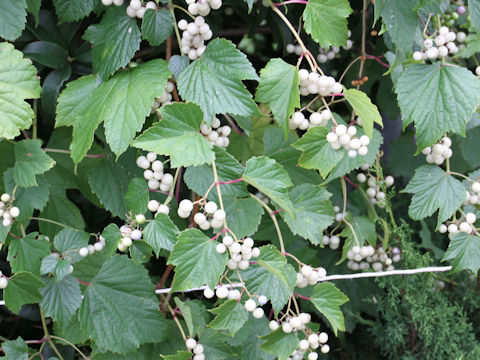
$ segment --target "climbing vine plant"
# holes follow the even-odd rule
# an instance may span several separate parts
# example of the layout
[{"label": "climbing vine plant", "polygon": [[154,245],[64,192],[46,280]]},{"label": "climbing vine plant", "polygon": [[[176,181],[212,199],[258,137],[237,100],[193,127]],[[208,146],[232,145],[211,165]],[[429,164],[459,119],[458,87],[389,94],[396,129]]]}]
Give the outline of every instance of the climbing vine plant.
[{"label": "climbing vine plant", "polygon": [[[363,325],[376,329],[389,321],[389,300],[414,292],[422,284],[357,280],[342,283],[341,279],[439,271],[476,275],[480,267],[480,237],[477,221],[480,202],[479,133],[480,68],[476,55],[480,50],[480,1],[427,0],[291,0],[283,2],[246,0],[130,0],[3,0],[0,4],[0,122],[0,287],[2,295],[0,319],[28,319],[32,324],[14,332],[2,324],[2,351],[5,359],[146,359],[185,360],[346,358],[348,335]],[[381,350],[393,357],[428,348],[417,319],[428,306],[428,298],[407,308],[406,322],[414,327],[398,329],[399,349]],[[453,340],[445,358],[478,356],[478,349]],[[447,321],[451,321],[448,300],[433,298]],[[457,283],[444,274],[441,282]],[[435,261],[445,266],[425,269]],[[375,344],[388,343],[379,336]]]}]

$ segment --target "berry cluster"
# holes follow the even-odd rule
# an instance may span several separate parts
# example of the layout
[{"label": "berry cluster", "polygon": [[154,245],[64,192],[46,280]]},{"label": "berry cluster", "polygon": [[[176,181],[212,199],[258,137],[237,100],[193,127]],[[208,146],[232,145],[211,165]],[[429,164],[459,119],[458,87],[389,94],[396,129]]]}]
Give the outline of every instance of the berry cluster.
[{"label": "berry cluster", "polygon": [[98,240],[94,245],[90,244],[86,247],[84,247],[80,248],[78,252],[81,257],[85,257],[90,254],[92,254],[96,251],[102,251],[105,246],[105,240],[103,236],[99,236]]},{"label": "berry cluster", "polygon": [[299,273],[297,273],[297,277],[296,286],[300,288],[304,288],[310,285],[315,285],[328,274],[325,269],[321,267],[315,269],[308,265],[303,265]]},{"label": "berry cluster", "polygon": [[206,48],[205,41],[212,39],[213,34],[209,26],[205,21],[205,19],[201,16],[197,16],[195,20],[189,23],[183,19],[178,22],[178,28],[183,31],[182,35],[181,44],[181,49],[182,53],[188,55],[190,60],[194,60],[200,57],[204,52]]},{"label": "berry cluster", "polygon": [[222,5],[222,0],[185,0],[188,5],[188,12],[192,14],[192,15],[196,15],[207,16],[213,8],[213,10],[219,10]]},{"label": "berry cluster", "polygon": [[170,104],[172,99],[172,93],[174,89],[174,87],[173,83],[169,81],[164,92],[160,97],[156,97],[151,107],[151,114],[155,113],[156,110],[162,106],[168,104]]},{"label": "berry cluster", "polygon": [[186,339],[186,348],[194,354],[193,359],[194,360],[205,360],[204,349],[203,345],[202,345],[192,338],[187,338],[189,339]]},{"label": "berry cluster", "polygon": [[[339,248],[340,242],[340,237],[337,235],[327,236],[329,235],[323,235],[322,238],[322,243],[324,246],[328,246],[331,248],[329,249],[335,250]],[[343,218],[343,214],[339,214],[342,215]]]},{"label": "berry cluster", "polygon": [[230,258],[227,263],[227,267],[231,270],[239,269],[240,270],[246,270],[249,266],[249,260],[252,258],[257,258],[260,254],[260,250],[258,247],[254,247],[254,240],[248,237],[244,239],[242,243],[238,241],[234,241],[232,237],[227,235],[223,238],[222,243],[219,243],[216,248],[216,251],[221,254],[225,253],[225,252],[228,247]]},{"label": "berry cluster", "polygon": [[297,44],[297,45],[290,43],[286,45],[286,52],[290,54],[294,53],[299,56],[303,53],[303,50],[301,46]]},{"label": "berry cluster", "polygon": [[215,291],[214,291],[208,287],[204,290],[203,294],[205,298],[210,299],[214,297],[215,295],[220,299],[228,298],[228,300],[239,300],[241,296],[241,294],[239,290],[235,289],[231,289],[229,290],[227,286],[222,285],[217,287]]},{"label": "berry cluster", "polygon": [[157,156],[154,152],[150,152],[145,156],[139,156],[136,161],[137,166],[145,170],[143,175],[146,180],[148,180],[148,188],[154,190],[159,189],[162,191],[166,192],[170,191],[173,185],[173,176],[168,173],[164,173],[164,168],[163,163],[159,160],[157,160]]},{"label": "berry cluster", "polygon": [[0,197],[0,218],[2,218],[2,226],[6,227],[10,226],[16,217],[20,216],[20,211],[18,207],[13,206],[13,197],[6,193],[3,193]]},{"label": "berry cluster", "polygon": [[422,151],[423,154],[426,155],[426,161],[431,164],[442,165],[445,160],[451,158],[453,154],[451,148],[452,142],[449,137],[445,136],[436,144],[431,147],[424,148]]},{"label": "berry cluster", "polygon": [[393,248],[391,251],[392,255],[391,259],[382,247],[375,249],[371,246],[355,246],[347,252],[347,259],[350,259],[347,263],[348,268],[354,271],[370,269],[370,263],[372,269],[377,272],[382,270],[385,268],[387,271],[395,269],[392,263],[400,261],[401,257],[399,248]]},{"label": "berry cluster", "polygon": [[[257,307],[257,304],[254,299],[250,298],[244,304],[244,306],[247,312],[252,312],[252,314],[255,318],[259,319],[263,317],[264,315],[264,311],[262,307],[260,306]],[[262,300],[267,300],[263,303],[265,304],[268,299],[264,296],[263,295]],[[259,299],[260,301],[260,296]]]},{"label": "berry cluster", "polygon": [[333,208],[333,209],[335,213],[335,221],[340,222],[343,220],[343,212],[338,205],[335,205]]},{"label": "berry cluster", "polygon": [[312,112],[307,120],[302,112],[298,111],[292,114],[289,120],[289,128],[292,130],[298,129],[302,130],[306,130],[312,127],[319,126],[323,126],[327,125],[328,121],[332,116],[330,110],[326,109],[320,112]]},{"label": "berry cluster", "polygon": [[476,181],[474,181],[471,185],[471,191],[467,191],[466,194],[466,201],[465,199],[464,205],[471,204],[473,205],[480,204],[480,182]]},{"label": "berry cluster", "polygon": [[310,72],[305,69],[300,69],[298,74],[300,82],[299,86],[301,96],[307,96],[313,94],[323,96],[327,96],[333,94],[337,94],[342,92],[342,85],[338,82],[336,82],[334,78],[330,76],[321,75],[316,72]]},{"label": "berry cluster", "polygon": [[[424,40],[424,49],[421,51],[414,51],[413,56],[414,60],[418,61],[430,59],[430,60],[434,60],[438,58],[443,58],[450,54],[455,55],[459,50],[455,42],[457,38],[457,34],[449,30],[447,26],[443,26],[439,29],[439,33],[434,39],[428,38]],[[461,40],[465,40],[462,35]]]},{"label": "berry cluster", "polygon": [[231,128],[226,125],[220,127],[221,123],[219,119],[215,117],[210,127],[206,123],[202,123],[200,129],[202,134],[206,139],[208,141],[213,145],[224,148],[228,147],[229,143],[229,136],[231,133]]},{"label": "berry cluster", "polygon": [[1,270],[0,273],[0,289],[5,289],[7,287],[8,283],[8,279],[4,276],[3,277]]},{"label": "berry cluster", "polygon": [[[357,174],[357,180],[359,183],[363,183],[367,182],[368,187],[366,191],[367,196],[370,198],[370,202],[375,205],[375,204],[381,208],[385,207],[386,194],[381,190],[381,186],[383,182],[370,175],[368,176],[364,173],[361,172]],[[386,176],[384,182],[386,188],[391,187],[394,183],[394,178],[391,176]]]},{"label": "berry cluster", "polygon": [[[319,47],[319,53],[317,56],[317,60],[321,63],[325,63],[329,60],[330,60],[334,59],[336,55],[340,52],[340,48],[336,46],[332,46],[327,49],[323,48],[324,47]],[[350,29],[348,32],[348,38],[346,41],[346,45],[341,47],[345,50],[349,50],[352,48],[353,44],[352,40],[350,39],[351,33]],[[287,50],[288,52],[288,47]]]},{"label": "berry cluster", "polygon": [[117,246],[118,250],[122,252],[124,251],[132,245],[134,240],[140,240],[142,237],[142,231],[139,229],[133,228],[129,225],[122,225],[120,228],[120,232],[122,237],[119,241]]},{"label": "berry cluster", "polygon": [[477,219],[476,215],[470,212],[466,213],[464,217],[460,219],[451,221],[445,224],[441,224],[438,230],[441,233],[445,233],[448,231],[450,239],[456,234],[460,232],[471,234],[474,229],[474,224]]},{"label": "berry cluster", "polygon": [[255,194],[255,198],[256,197],[261,200],[266,204],[269,204],[270,200],[270,198],[269,198],[264,194],[260,192],[258,192]]},{"label": "berry cluster", "polygon": [[129,5],[127,6],[126,11],[126,12],[129,17],[143,19],[143,18],[145,14],[146,10],[150,9],[157,10],[157,6],[155,2],[153,1],[148,1],[148,3],[144,6],[142,5],[142,1],[140,0],[131,0]]},{"label": "berry cluster", "polygon": [[[194,215],[193,220],[202,230],[207,230],[211,228],[217,229],[222,227],[224,225],[224,221],[226,217],[226,214],[224,210],[218,208],[217,204],[212,201],[208,201],[204,206],[204,212],[198,212]],[[178,216],[182,218],[189,218],[193,209],[194,205],[191,200],[185,199],[180,201],[177,212]]]},{"label": "berry cluster", "polygon": [[331,132],[328,133],[326,139],[334,150],[338,150],[343,147],[346,150],[348,150],[348,156],[351,158],[355,158],[357,155],[364,156],[368,153],[368,145],[370,142],[370,138],[365,135],[360,136],[360,138],[356,138],[357,130],[355,126],[349,126],[348,129],[346,125],[340,124],[333,128]]}]

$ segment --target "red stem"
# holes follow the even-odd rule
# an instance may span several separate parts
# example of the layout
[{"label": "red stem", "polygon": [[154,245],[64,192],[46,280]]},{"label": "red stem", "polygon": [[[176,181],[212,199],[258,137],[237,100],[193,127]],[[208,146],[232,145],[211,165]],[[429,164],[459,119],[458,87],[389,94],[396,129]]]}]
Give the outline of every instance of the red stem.
[{"label": "red stem", "polygon": [[284,209],[277,209],[279,210],[275,210],[270,213],[270,216],[273,216],[278,213],[284,211]]},{"label": "red stem", "polygon": [[16,235],[11,232],[9,232],[9,236],[10,235],[15,238],[18,239],[20,239],[20,237]]},{"label": "red stem", "polygon": [[344,94],[342,93],[335,93],[337,94],[333,94],[329,95],[334,97],[337,96],[344,96]]},{"label": "red stem", "polygon": [[293,295],[299,298],[309,301],[311,300],[310,298],[299,294],[295,292],[293,292]]},{"label": "red stem", "polygon": [[359,186],[346,176],[342,177],[351,185],[356,188],[360,187]]},{"label": "red stem", "polygon": [[44,337],[38,340],[28,340],[24,342],[27,344],[41,344],[45,342],[47,340],[46,337]]},{"label": "red stem", "polygon": [[80,283],[84,285],[89,286],[91,285],[91,283],[83,281],[77,278],[75,279]]},{"label": "red stem", "polygon": [[244,181],[244,179],[243,178],[239,178],[234,180],[228,181],[219,181],[218,184],[223,185],[228,184],[232,184]]},{"label": "red stem", "polygon": [[220,232],[218,232],[215,236],[210,239],[212,241],[216,240],[221,234],[229,230],[227,228],[223,228]]},{"label": "red stem", "polygon": [[388,68],[391,66],[385,63],[381,60],[380,59],[381,56],[377,56],[366,54],[365,53],[365,57],[368,59],[373,59],[379,63],[381,65],[386,68]]}]

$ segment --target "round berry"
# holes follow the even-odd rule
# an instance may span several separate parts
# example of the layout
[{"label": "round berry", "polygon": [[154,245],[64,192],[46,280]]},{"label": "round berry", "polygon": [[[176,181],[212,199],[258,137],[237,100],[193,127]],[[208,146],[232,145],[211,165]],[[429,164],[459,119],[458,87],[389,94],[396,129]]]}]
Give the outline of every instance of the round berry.
[{"label": "round berry", "polygon": [[233,289],[234,290],[230,290],[227,297],[230,300],[238,300],[241,296],[241,294],[239,290]]},{"label": "round berry", "polygon": [[477,219],[475,214],[473,213],[467,213],[465,216],[466,221],[471,224],[475,223],[476,219]]},{"label": "round berry", "polygon": [[186,341],[186,347],[191,350],[191,349],[195,348],[196,344],[197,346],[197,341],[195,339],[189,338]]},{"label": "round berry", "polygon": [[196,354],[201,354],[204,352],[204,348],[203,345],[197,343],[197,344],[193,349],[193,353]]},{"label": "round berry", "polygon": [[167,205],[161,204],[160,203],[157,213],[162,213],[168,215],[169,213],[169,207]]},{"label": "round berry", "polygon": [[217,288],[215,292],[217,297],[221,299],[226,298],[228,295],[229,291],[227,287],[225,286],[221,286]]},{"label": "round berry", "polygon": [[226,246],[222,243],[218,243],[220,244],[217,244],[216,248],[216,252],[220,254],[221,254],[225,253],[226,249]]},{"label": "round berry", "polygon": [[264,315],[264,311],[261,307],[257,307],[253,312],[254,313],[252,313],[255,318],[259,319],[263,317]]},{"label": "round berry", "polygon": [[308,360],[317,360],[318,358],[318,354],[314,352],[312,352],[308,354]]},{"label": "round berry", "polygon": [[307,339],[310,345],[314,346],[314,345],[319,343],[319,338],[318,334],[314,333],[310,335],[309,335],[308,339]]},{"label": "round berry", "polygon": [[245,309],[249,312],[253,312],[257,307],[257,306],[254,300],[252,299],[248,299],[245,303],[244,305]]},{"label": "round berry", "polygon": [[8,279],[2,276],[0,276],[0,289],[5,289],[7,287],[8,283]]},{"label": "round berry", "polygon": [[293,327],[287,322],[286,321],[282,323],[282,331],[285,333],[291,333],[293,331]]},{"label": "round berry", "polygon": [[277,330],[279,327],[279,323],[275,320],[271,320],[269,323],[269,328],[273,331]]},{"label": "round berry", "polygon": [[321,332],[319,335],[319,342],[323,344],[327,342],[328,340],[328,334],[324,332]]},{"label": "round berry", "polygon": [[207,287],[204,291],[203,294],[205,298],[209,299],[213,298],[214,294],[214,291],[211,289]]},{"label": "round berry", "polygon": [[3,193],[0,198],[1,201],[5,203],[9,201],[10,199],[10,195],[6,193]]},{"label": "round berry", "polygon": [[159,208],[160,205],[158,201],[154,200],[149,200],[147,208],[148,206],[149,211],[156,212]]},{"label": "round berry", "polygon": [[252,257],[255,258],[259,257],[260,255],[260,249],[257,247],[256,247],[252,249]]},{"label": "round berry", "polygon": [[88,253],[88,249],[87,247],[83,247],[79,249],[79,254],[81,257],[85,257],[87,256],[89,252]]},{"label": "round berry", "polygon": [[258,302],[260,305],[264,305],[268,302],[268,298],[264,295],[262,295],[258,297]]},{"label": "round berry", "polygon": [[329,352],[330,350],[330,349],[329,345],[326,344],[321,347],[321,352],[325,354]]},{"label": "round berry", "polygon": [[214,213],[213,216],[214,219],[218,221],[224,221],[226,217],[226,215],[225,211],[221,209],[217,209]]}]

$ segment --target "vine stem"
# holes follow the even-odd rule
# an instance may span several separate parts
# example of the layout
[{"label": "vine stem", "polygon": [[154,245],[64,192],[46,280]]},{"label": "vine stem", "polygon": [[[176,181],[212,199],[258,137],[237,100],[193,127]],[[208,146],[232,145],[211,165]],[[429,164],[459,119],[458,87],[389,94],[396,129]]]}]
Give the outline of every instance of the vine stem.
[{"label": "vine stem", "polygon": [[[215,160],[212,161],[212,166],[214,178],[214,183],[217,191],[220,207],[224,212],[224,206],[222,197],[218,175],[216,167]],[[229,228],[227,226],[226,217],[223,222],[224,222],[224,229],[225,229]]]},{"label": "vine stem", "polygon": [[[71,154],[71,151],[69,150],[60,149],[48,148],[44,148],[42,149],[46,152],[56,153],[67,154]],[[88,158],[102,158],[106,155],[102,154],[86,154],[85,157]]]},{"label": "vine stem", "polygon": [[172,15],[174,27],[175,35],[176,33],[177,42],[180,52],[181,55],[184,55],[182,51],[181,42],[181,38],[177,24],[177,23],[174,10],[174,5],[172,1],[173,0],[170,0],[168,4],[168,8],[171,15]]},{"label": "vine stem", "polygon": [[[358,79],[361,79],[363,74],[366,57],[365,55],[366,53],[366,24],[367,10],[368,4],[367,0],[363,0],[362,19],[362,32],[361,49],[360,64],[358,76]],[[360,87],[360,84],[357,85],[357,91]]]},{"label": "vine stem", "polygon": [[294,36],[301,47],[306,59],[310,66],[312,71],[314,71],[318,68],[323,76],[323,71],[319,68],[310,52],[306,47],[298,33],[290,22],[287,18],[275,5],[275,4],[270,1],[270,4],[272,9],[284,22],[290,30]]},{"label": "vine stem", "polygon": [[60,360],[64,360],[61,354],[53,342],[49,333],[48,330],[46,323],[45,318],[41,305],[39,307],[40,316],[41,316],[42,327],[44,332],[44,336],[52,349],[58,357]]},{"label": "vine stem", "polygon": [[350,229],[354,237],[355,243],[356,241],[357,246],[360,246],[356,233],[353,227],[346,219],[346,215],[347,195],[346,182],[344,177],[341,177],[342,192],[343,200],[343,205],[342,220]]},{"label": "vine stem", "polygon": [[[447,174],[453,175],[456,176],[463,178],[467,180],[471,183],[472,181],[470,178],[463,174],[456,172],[450,171],[448,168],[447,170]],[[447,159],[447,165],[449,165],[449,159]]]},{"label": "vine stem", "polygon": [[169,310],[171,314],[173,319],[178,327],[184,341],[188,340],[187,339],[186,335],[174,311],[170,305],[171,304],[167,304]]},{"label": "vine stem", "polygon": [[278,237],[282,254],[286,252],[285,248],[281,231],[275,214],[271,208],[263,201],[251,193],[250,196],[262,205],[269,214],[274,224]]},{"label": "vine stem", "polygon": [[167,198],[163,204],[167,206],[169,204],[174,196],[174,192],[177,185],[177,179],[179,175],[181,167],[179,167],[178,169],[177,167],[172,183],[175,184],[170,190],[168,194]]},{"label": "vine stem", "polygon": [[78,229],[76,229],[62,223],[52,220],[44,218],[38,217],[31,217],[28,219],[32,220],[41,221],[50,223],[66,228],[70,228],[76,231],[81,231]]},{"label": "vine stem", "polygon": [[74,344],[63,338],[52,335],[50,335],[50,338],[58,340],[63,342],[75,349],[82,358],[86,360],[89,360],[89,358],[76,346]]},{"label": "vine stem", "polygon": [[37,138],[37,105],[38,107],[37,101],[35,98],[33,101],[33,112],[34,112],[32,128],[32,138],[35,139]]}]

